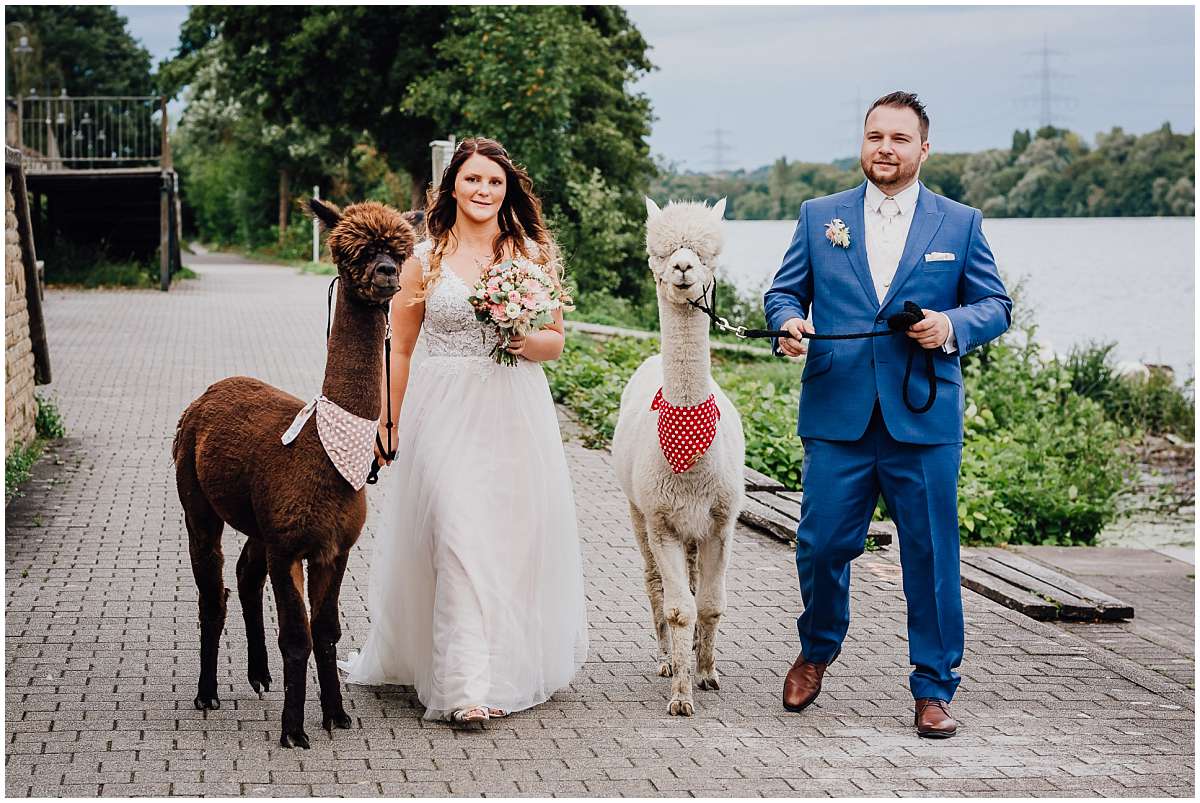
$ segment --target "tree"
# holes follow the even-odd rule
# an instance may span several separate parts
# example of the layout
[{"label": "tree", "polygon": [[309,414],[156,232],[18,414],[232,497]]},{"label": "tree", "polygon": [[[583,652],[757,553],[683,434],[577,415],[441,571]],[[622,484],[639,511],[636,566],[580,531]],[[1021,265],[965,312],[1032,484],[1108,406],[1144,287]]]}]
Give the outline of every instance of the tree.
[{"label": "tree", "polygon": [[202,62],[215,54],[201,52],[206,45],[215,41],[227,73],[226,90],[231,100],[252,100],[257,114],[286,142],[297,132],[317,132],[328,152],[343,160],[365,137],[389,165],[412,176],[411,203],[421,205],[430,176],[429,140],[443,136],[429,117],[415,115],[400,107],[409,83],[433,67],[433,44],[439,40],[448,9],[436,6],[194,6],[181,32],[180,54],[172,67],[163,66],[173,92],[179,92]]},{"label": "tree", "polygon": [[[150,95],[153,91],[150,54],[126,30],[126,19],[109,6],[78,6],[60,5],[28,6],[6,5],[6,38],[8,42],[5,79],[7,95],[28,95],[35,87],[41,96],[57,95],[65,88],[71,96],[106,95]],[[11,50],[22,30],[28,38],[32,53],[17,55]]]},{"label": "tree", "polygon": [[646,143],[651,117],[648,99],[628,89],[635,79],[652,68],[645,56],[646,43],[619,7],[538,7],[468,6],[452,9],[444,37],[436,45],[437,66],[412,84],[402,106],[414,116],[428,116],[443,130],[462,137],[480,135],[498,139],[530,172],[570,264],[577,270],[576,283],[581,294],[603,292],[637,299],[649,285],[642,250],[644,207],[641,198],[654,171]]}]

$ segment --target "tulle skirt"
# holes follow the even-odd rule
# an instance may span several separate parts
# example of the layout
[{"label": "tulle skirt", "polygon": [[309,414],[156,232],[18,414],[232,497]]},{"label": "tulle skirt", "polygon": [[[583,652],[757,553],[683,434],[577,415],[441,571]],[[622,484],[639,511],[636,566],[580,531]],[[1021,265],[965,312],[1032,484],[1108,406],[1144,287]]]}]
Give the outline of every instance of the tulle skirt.
[{"label": "tulle skirt", "polygon": [[489,357],[432,356],[413,363],[397,429],[398,456],[389,469],[390,501],[375,540],[368,594],[371,628],[363,651],[341,664],[350,683],[412,685],[426,708],[425,719],[442,718],[456,709],[479,704],[514,712],[545,702],[554,691],[567,685],[587,656],[587,627],[581,560],[572,490],[556,413],[542,366],[525,360],[512,367],[496,365]]}]

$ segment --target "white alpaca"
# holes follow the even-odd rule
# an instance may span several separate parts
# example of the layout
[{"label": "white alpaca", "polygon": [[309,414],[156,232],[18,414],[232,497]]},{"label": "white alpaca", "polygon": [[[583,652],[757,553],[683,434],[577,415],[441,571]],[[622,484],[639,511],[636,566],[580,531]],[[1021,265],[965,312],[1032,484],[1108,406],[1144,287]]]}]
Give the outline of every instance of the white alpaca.
[{"label": "white alpaca", "polygon": [[[638,368],[624,389],[612,449],[618,482],[629,500],[633,528],[645,562],[645,580],[659,646],[659,675],[673,677],[669,714],[691,716],[694,710],[690,663],[695,639],[697,685],[702,689],[719,689],[714,653],[717,627],[726,605],[725,570],[737,518],[743,504],[744,435],[738,412],[711,376],[708,317],[687,303],[715,283],[715,265],[723,243],[721,227],[725,199],[710,208],[701,203],[671,203],[661,210],[647,198],[647,250],[657,289],[663,354],[650,357]],[[650,409],[659,389],[670,407],[712,411],[703,405],[713,394],[720,416],[710,447],[685,470],[677,474],[659,444],[659,410]]]}]

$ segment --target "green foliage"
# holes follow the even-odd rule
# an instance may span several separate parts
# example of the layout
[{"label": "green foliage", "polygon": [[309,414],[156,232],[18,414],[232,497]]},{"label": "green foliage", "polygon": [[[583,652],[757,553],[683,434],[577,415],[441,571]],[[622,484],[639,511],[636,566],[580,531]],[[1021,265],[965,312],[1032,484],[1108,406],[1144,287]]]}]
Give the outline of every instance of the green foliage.
[{"label": "green foliage", "polygon": [[37,410],[35,420],[35,439],[29,444],[15,443],[12,450],[6,452],[5,469],[5,506],[20,494],[19,487],[29,479],[33,466],[42,454],[47,441],[61,438],[66,434],[61,416],[54,402],[36,394]]},{"label": "green foliage", "polygon": [[1098,402],[1110,419],[1124,426],[1155,434],[1173,433],[1193,441],[1195,432],[1195,400],[1188,390],[1192,385],[1192,379],[1182,388],[1176,385],[1170,373],[1154,370],[1147,376],[1123,376],[1117,373],[1112,353],[1116,343],[1101,344],[1093,342],[1085,346],[1073,348],[1065,360],[1074,392]]},{"label": "green foliage", "polygon": [[650,112],[647,98],[626,88],[651,67],[645,56],[646,44],[620,7],[553,7],[463,6],[452,9],[445,34],[435,46],[439,66],[412,83],[403,104],[412,114],[431,117],[442,131],[455,131],[460,137],[482,135],[498,139],[530,173],[560,242],[580,296],[600,291],[634,299],[640,295],[648,280],[639,245],[643,238],[644,212],[640,194],[654,171],[645,140],[649,133]]},{"label": "green foliage", "polygon": [[[1105,406],[1076,387],[1085,375],[1066,362],[1041,361],[1032,325],[1018,321],[1015,331],[963,359],[966,405],[959,501],[961,536],[966,543],[1091,543],[1099,531],[1117,516],[1117,498],[1132,487],[1133,462],[1122,441],[1133,436],[1128,427],[1107,415]],[[713,352],[713,375],[738,409],[746,432],[746,464],[799,490],[804,447],[795,430],[800,369],[792,362],[735,353]],[[621,338],[598,342],[585,337],[570,337],[561,360],[547,367],[554,399],[570,406],[592,430],[591,446],[604,446],[611,440],[624,384],[645,358],[657,351],[657,341]]]},{"label": "green foliage", "polygon": [[622,390],[638,366],[649,356],[658,352],[659,342],[655,339],[617,338],[601,342],[585,337],[568,337],[560,360],[546,364],[549,384],[555,400],[572,408],[590,431],[586,440],[587,445],[598,448],[609,444],[616,424]]},{"label": "green foliage", "polygon": [[1105,416],[1103,407],[1073,389],[1070,370],[1058,361],[1042,362],[1032,326],[1015,326],[1008,334],[962,361],[966,402],[962,466],[960,471],[959,514],[963,537],[967,542],[1069,544],[1091,543],[1099,531],[1116,517],[1118,495],[1131,487],[1133,463],[1122,447],[1123,428]]},{"label": "green foliage", "polygon": [[5,472],[5,499],[6,505],[19,495],[19,486],[23,484],[29,479],[32,467],[40,456],[43,447],[39,440],[27,446],[15,445],[11,452],[6,453]]},{"label": "green foliage", "polygon": [[45,439],[58,439],[65,436],[65,427],[61,415],[54,401],[37,395],[36,400],[37,408],[35,420],[35,430],[38,437]]},{"label": "green foliage", "polygon": [[[27,95],[34,87],[42,97],[57,96],[64,89],[74,97],[105,95],[150,95],[153,90],[150,54],[127,32],[125,19],[112,6],[47,4],[43,5],[6,5],[5,12],[7,51],[5,80],[7,95]],[[34,52],[24,55],[13,54],[12,47],[23,30],[13,23],[20,23]]]},{"label": "green foliage", "polygon": [[161,267],[157,257],[141,261],[115,257],[107,252],[106,243],[90,244],[59,238],[51,241],[39,255],[45,260],[46,284],[77,286],[88,288],[108,287],[159,288]]}]

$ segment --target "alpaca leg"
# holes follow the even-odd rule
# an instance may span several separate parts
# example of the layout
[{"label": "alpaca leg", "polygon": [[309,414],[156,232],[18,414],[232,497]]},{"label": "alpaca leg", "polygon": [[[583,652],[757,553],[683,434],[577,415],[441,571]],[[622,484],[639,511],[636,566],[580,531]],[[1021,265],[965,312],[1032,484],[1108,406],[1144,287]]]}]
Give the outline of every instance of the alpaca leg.
[{"label": "alpaca leg", "polygon": [[308,661],[312,647],[308,618],[302,593],[303,585],[303,568],[301,560],[294,555],[268,550],[268,572],[275,597],[280,627],[278,643],[282,654],[285,694],[280,745],[285,748],[296,746],[309,749],[309,740],[303,729],[303,722]]},{"label": "alpaca leg", "polygon": [[330,564],[310,564],[309,577],[309,600],[312,612],[311,631],[319,685],[324,728],[330,733],[333,727],[344,729],[350,728],[352,721],[344,709],[339,676],[336,664],[336,647],[341,635],[339,615],[339,594],[348,559],[348,553],[342,553]]},{"label": "alpaca leg", "polygon": [[733,527],[725,522],[718,522],[712,533],[699,544],[698,592],[696,597],[697,609],[697,684],[700,689],[709,690],[719,689],[718,674],[715,662],[715,644],[719,621],[726,607],[726,595],[725,576]]},{"label": "alpaca leg", "polygon": [[200,487],[190,459],[179,462],[177,469],[177,483],[180,499],[184,506],[185,522],[189,538],[189,550],[193,572],[198,589],[200,640],[200,673],[194,705],[199,710],[220,709],[220,702],[217,690],[217,668],[220,640],[224,628],[228,590],[223,586],[223,557],[221,538],[224,523],[209,504]]},{"label": "alpaca leg", "polygon": [[693,630],[696,620],[696,605],[689,588],[686,550],[675,535],[661,522],[656,522],[649,534],[649,541],[662,577],[664,598],[664,614],[671,631],[671,657],[674,674],[672,681],[672,696],[668,709],[670,715],[692,716],[694,709],[691,669]]},{"label": "alpaca leg", "polygon": [[631,504],[630,509],[634,533],[644,561],[644,580],[650,604],[654,627],[658,644],[658,675],[664,677],[669,677],[673,674],[670,659],[670,638],[668,625],[663,612],[663,583],[653,555],[649,545],[645,518],[638,509]]},{"label": "alpaca leg", "polygon": [[268,691],[272,680],[268,666],[263,615],[263,595],[267,572],[266,546],[259,540],[247,540],[237,563],[237,579],[239,599],[246,628],[248,647],[248,679],[253,689],[261,696],[263,691]]}]

